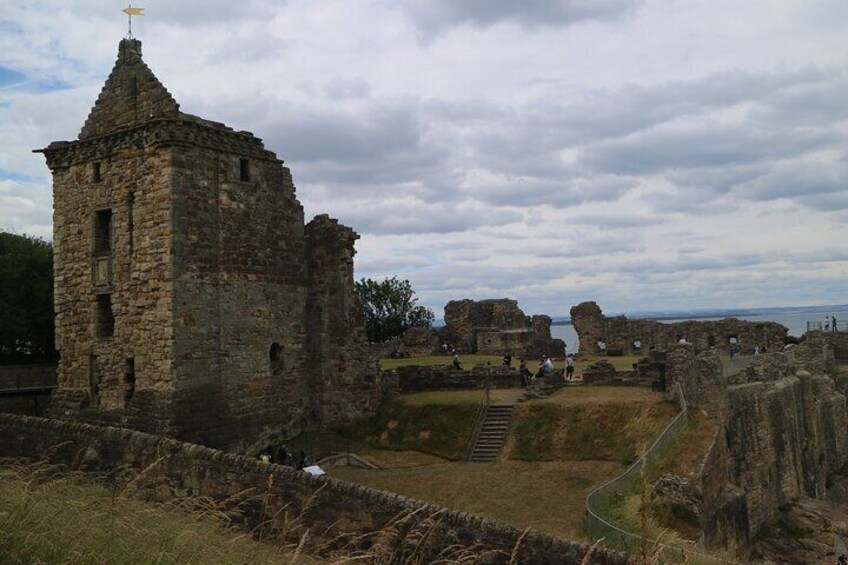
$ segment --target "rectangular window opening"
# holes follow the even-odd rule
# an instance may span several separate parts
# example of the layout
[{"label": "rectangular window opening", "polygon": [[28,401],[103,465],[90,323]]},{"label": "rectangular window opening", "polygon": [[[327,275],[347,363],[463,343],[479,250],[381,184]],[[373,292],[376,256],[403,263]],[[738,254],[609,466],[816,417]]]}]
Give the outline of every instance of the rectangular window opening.
[{"label": "rectangular window opening", "polygon": [[251,180],[250,171],[250,163],[248,159],[242,158],[240,161],[240,180],[243,182],[247,182]]},{"label": "rectangular window opening", "polygon": [[91,179],[93,183],[98,183],[102,181],[101,172],[101,162],[95,162],[92,164]]},{"label": "rectangular window opening", "polygon": [[135,362],[134,357],[129,357],[126,361],[124,380],[125,380],[125,403],[129,403],[134,395],[136,378],[135,377]]},{"label": "rectangular window opening", "polygon": [[112,308],[111,294],[102,294],[97,296],[96,309],[96,329],[97,337],[102,338],[112,337],[114,334],[114,318]]},{"label": "rectangular window opening", "polygon": [[133,231],[134,225],[135,201],[135,197],[134,192],[130,192],[128,198],[128,218],[127,222],[128,240],[128,250],[130,257],[133,252],[134,243],[133,239],[134,235]]},{"label": "rectangular window opening", "polygon": [[107,210],[100,210],[95,213],[94,240],[94,253],[111,253],[111,237],[112,215],[112,209]]}]

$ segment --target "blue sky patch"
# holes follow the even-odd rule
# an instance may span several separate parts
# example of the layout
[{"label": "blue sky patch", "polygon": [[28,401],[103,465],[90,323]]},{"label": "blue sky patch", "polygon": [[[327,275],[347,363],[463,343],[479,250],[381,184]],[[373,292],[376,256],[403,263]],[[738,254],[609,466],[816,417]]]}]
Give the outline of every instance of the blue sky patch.
[{"label": "blue sky patch", "polygon": [[25,82],[27,79],[26,75],[8,68],[0,67],[0,87],[6,87]]}]

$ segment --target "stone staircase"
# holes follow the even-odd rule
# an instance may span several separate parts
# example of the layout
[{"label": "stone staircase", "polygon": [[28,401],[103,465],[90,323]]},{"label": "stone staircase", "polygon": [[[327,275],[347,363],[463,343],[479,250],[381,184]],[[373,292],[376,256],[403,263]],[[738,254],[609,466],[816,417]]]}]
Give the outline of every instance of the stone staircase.
[{"label": "stone staircase", "polygon": [[489,406],[470,456],[470,462],[482,462],[495,460],[503,447],[508,429],[513,416],[514,404],[494,404]]}]

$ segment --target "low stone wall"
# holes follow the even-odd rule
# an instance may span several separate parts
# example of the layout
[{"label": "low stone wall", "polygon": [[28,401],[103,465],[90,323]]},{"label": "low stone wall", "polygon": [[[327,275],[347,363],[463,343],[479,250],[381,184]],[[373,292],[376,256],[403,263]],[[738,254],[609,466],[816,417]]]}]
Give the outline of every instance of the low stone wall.
[{"label": "low stone wall", "polygon": [[0,397],[0,413],[9,413],[33,416],[46,416],[50,401],[50,394],[46,395],[33,395],[10,397]]},{"label": "low stone wall", "polygon": [[[0,414],[0,457],[48,458],[51,462],[104,476],[121,467],[142,473],[134,483],[142,496],[161,501],[181,497],[204,496],[238,505],[242,512],[241,526],[252,531],[262,527],[265,539],[283,536],[294,541],[304,536],[308,545],[337,549],[355,541],[355,549],[362,550],[378,547],[387,551],[389,556],[411,551],[427,535],[420,562],[430,562],[443,552],[462,550],[478,554],[476,563],[497,564],[516,562],[529,565],[558,564],[579,564],[589,549],[588,544],[565,541],[533,530],[522,531],[516,528],[461,512],[450,511],[442,507],[326,477],[314,477],[287,467],[272,465],[200,446],[126,429],[94,426],[83,423]],[[625,554],[597,548],[588,562],[600,565],[622,565],[632,562]],[[390,539],[386,531],[391,524],[403,536]]]},{"label": "low stone wall", "polygon": [[510,367],[492,366],[478,366],[468,370],[457,370],[449,365],[438,365],[436,366],[407,366],[383,372],[384,387],[391,392],[407,393],[442,390],[466,390],[483,389],[488,380],[490,388],[519,388],[521,384],[521,377],[518,370]]},{"label": "low stone wall", "polygon": [[649,356],[641,359],[633,365],[634,371],[618,371],[607,359],[601,359],[582,370],[582,380],[584,384],[591,385],[626,386],[634,386],[649,387],[661,390],[666,388],[665,374],[666,370],[666,354],[661,352],[652,352]]},{"label": "low stone wall", "polygon": [[0,365],[0,389],[6,389],[26,387],[34,387],[55,386],[57,382],[57,363],[45,363],[43,364],[13,365]]}]

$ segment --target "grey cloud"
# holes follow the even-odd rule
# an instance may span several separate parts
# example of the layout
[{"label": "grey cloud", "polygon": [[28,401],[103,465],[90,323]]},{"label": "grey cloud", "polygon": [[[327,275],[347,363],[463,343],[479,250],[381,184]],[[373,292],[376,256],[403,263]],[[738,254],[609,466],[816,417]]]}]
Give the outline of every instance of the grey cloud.
[{"label": "grey cloud", "polygon": [[327,98],[334,100],[354,99],[367,98],[370,94],[371,88],[369,83],[361,77],[357,78],[337,78],[327,83],[323,88],[323,92]]},{"label": "grey cloud", "polygon": [[503,225],[523,220],[522,213],[505,210],[490,211],[473,202],[455,202],[427,203],[417,199],[405,199],[397,200],[383,200],[360,203],[356,205],[343,205],[337,208],[335,202],[322,202],[317,205],[361,233],[382,234],[417,234],[462,232],[486,225]]},{"label": "grey cloud", "polygon": [[606,230],[615,230],[659,225],[667,222],[668,218],[657,216],[651,216],[616,214],[611,213],[603,214],[596,213],[594,214],[580,214],[572,216],[565,216],[563,221],[567,224],[576,224],[593,226]]},{"label": "grey cloud", "polygon": [[829,162],[811,159],[801,159],[777,163],[772,166],[768,172],[750,181],[741,183],[735,187],[735,191],[740,195],[750,199],[765,200],[788,197],[796,197],[806,201],[810,195],[818,196],[838,192],[848,195],[848,160],[844,156],[841,160]]},{"label": "grey cloud", "polygon": [[479,27],[486,27],[503,22],[511,22],[530,28],[568,25],[587,20],[615,20],[633,12],[641,3],[633,0],[526,0],[519,2],[511,0],[466,0],[459,2],[451,0],[407,0],[399,5],[405,11],[416,25],[426,34],[438,33],[452,27],[466,24]]},{"label": "grey cloud", "polygon": [[615,201],[636,185],[632,178],[600,175],[593,178],[547,178],[519,177],[507,180],[491,181],[470,187],[464,187],[464,192],[483,202],[498,206],[534,206],[549,205],[555,207],[566,207],[589,202],[608,201]]}]

